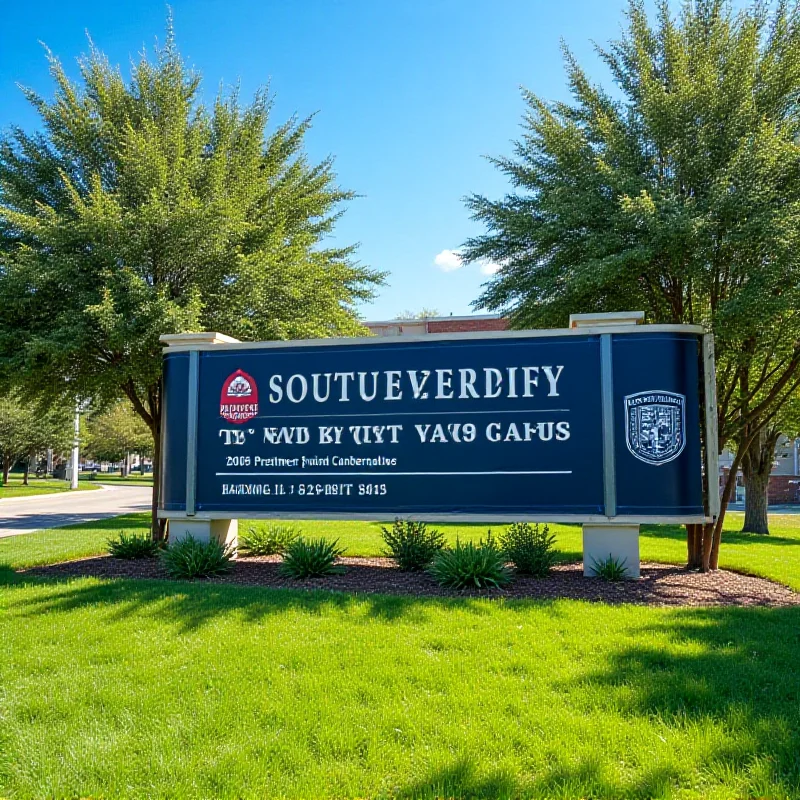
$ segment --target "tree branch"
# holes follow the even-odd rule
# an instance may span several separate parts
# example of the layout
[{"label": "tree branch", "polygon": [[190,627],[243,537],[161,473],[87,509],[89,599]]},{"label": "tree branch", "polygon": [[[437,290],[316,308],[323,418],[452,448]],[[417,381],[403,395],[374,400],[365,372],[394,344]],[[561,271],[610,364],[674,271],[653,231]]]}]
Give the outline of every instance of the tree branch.
[{"label": "tree branch", "polygon": [[121,388],[132,404],[135,410],[153,432],[154,421],[152,416],[145,407],[138,395],[132,379],[128,379]]}]

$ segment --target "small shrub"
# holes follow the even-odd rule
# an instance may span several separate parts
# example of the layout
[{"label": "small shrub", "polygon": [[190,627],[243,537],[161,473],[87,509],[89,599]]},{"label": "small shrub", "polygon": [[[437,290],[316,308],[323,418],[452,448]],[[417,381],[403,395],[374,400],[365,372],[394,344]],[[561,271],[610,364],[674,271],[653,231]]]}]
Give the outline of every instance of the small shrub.
[{"label": "small shrub", "polygon": [[245,532],[240,534],[238,541],[240,550],[250,555],[260,556],[275,555],[283,555],[291,544],[300,537],[300,530],[292,526],[271,523],[266,525],[258,524],[249,526]]},{"label": "small shrub", "polygon": [[162,562],[168,572],[172,577],[184,579],[202,578],[218,576],[228,572],[231,568],[232,549],[213,538],[207,542],[202,542],[191,536],[185,536],[165,549],[162,554]]},{"label": "small shrub", "polygon": [[490,529],[487,532],[486,538],[479,540],[479,546],[485,547],[494,550],[503,555],[501,546]]},{"label": "small shrub", "polygon": [[323,538],[309,540],[298,538],[290,544],[286,551],[280,570],[282,574],[297,579],[302,579],[312,577],[319,577],[343,571],[334,566],[336,559],[345,552],[344,548],[339,548],[337,539],[333,541],[329,541]]},{"label": "small shrub", "polygon": [[439,585],[449,588],[461,589],[470,588],[499,588],[508,584],[512,578],[511,570],[506,565],[504,555],[490,533],[486,541],[482,541],[477,544],[471,542],[464,544],[457,540],[455,547],[441,550],[434,557],[428,569],[429,573]]},{"label": "small shrub", "polygon": [[518,572],[538,577],[545,577],[557,560],[557,555],[553,548],[556,538],[554,534],[550,534],[549,527],[545,524],[541,529],[538,523],[531,525],[526,522],[518,522],[511,525],[501,537],[501,546],[508,560],[514,564]]},{"label": "small shrub", "polygon": [[428,529],[426,523],[409,520],[402,520],[398,518],[394,522],[392,529],[382,528],[382,534],[386,547],[385,554],[394,559],[401,570],[410,571],[416,571],[424,569],[432,560],[435,555],[445,547],[445,536],[436,529]]},{"label": "small shrub", "polygon": [[149,535],[140,535],[121,531],[116,539],[107,539],[108,552],[112,557],[122,559],[138,559],[155,557],[162,548],[162,543],[154,540]]},{"label": "small shrub", "polygon": [[608,558],[600,560],[592,558],[592,570],[595,576],[615,583],[624,579],[628,576],[627,558],[619,559],[613,557],[609,554]]}]

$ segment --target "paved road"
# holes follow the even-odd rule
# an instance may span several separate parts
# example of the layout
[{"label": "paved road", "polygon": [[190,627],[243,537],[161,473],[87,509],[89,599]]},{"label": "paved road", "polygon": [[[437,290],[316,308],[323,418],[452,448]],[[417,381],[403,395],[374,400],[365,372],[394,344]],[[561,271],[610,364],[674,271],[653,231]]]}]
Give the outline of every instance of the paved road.
[{"label": "paved road", "polygon": [[149,510],[151,501],[152,489],[146,486],[103,486],[97,490],[78,491],[0,500],[0,538],[28,533],[38,530],[94,521],[128,513]]}]

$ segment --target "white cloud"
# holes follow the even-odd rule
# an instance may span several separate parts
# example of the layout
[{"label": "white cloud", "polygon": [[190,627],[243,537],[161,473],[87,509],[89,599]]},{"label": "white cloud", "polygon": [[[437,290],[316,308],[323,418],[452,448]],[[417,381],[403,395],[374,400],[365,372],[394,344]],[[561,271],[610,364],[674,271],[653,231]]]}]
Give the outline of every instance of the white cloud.
[{"label": "white cloud", "polygon": [[[463,267],[465,263],[461,254],[457,251],[448,249],[444,249],[434,257],[434,263],[438,268],[445,272],[450,272],[455,271]],[[496,274],[500,270],[502,265],[483,259],[477,260],[477,265],[481,274],[486,276],[490,276]]]},{"label": "white cloud", "polygon": [[463,263],[461,256],[455,251],[444,249],[434,257],[434,264],[445,272],[450,272],[459,269]]}]

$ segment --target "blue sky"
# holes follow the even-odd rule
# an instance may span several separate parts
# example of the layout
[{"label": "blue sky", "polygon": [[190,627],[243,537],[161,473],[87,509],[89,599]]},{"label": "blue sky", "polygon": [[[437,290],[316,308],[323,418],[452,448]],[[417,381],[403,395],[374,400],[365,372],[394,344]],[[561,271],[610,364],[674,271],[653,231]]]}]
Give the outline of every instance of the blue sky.
[{"label": "blue sky", "polygon": [[[212,97],[219,86],[241,82],[243,99],[268,82],[276,96],[275,120],[318,112],[306,145],[312,160],[334,155],[340,184],[359,193],[335,231],[340,243],[360,242],[359,260],[391,273],[377,300],[360,310],[367,319],[389,319],[406,309],[434,308],[443,314],[468,314],[486,276],[477,264],[448,270],[458,262],[448,253],[481,229],[471,221],[461,199],[472,191],[497,198],[508,188],[505,180],[482,156],[509,154],[524,110],[518,87],[524,86],[548,99],[564,99],[567,91],[559,46],[562,36],[593,76],[605,81],[608,76],[593,52],[592,40],[603,43],[619,35],[625,0],[332,0],[259,1],[177,0],[171,4],[179,47],[189,63],[203,72],[205,96]],[[86,31],[113,62],[126,68],[131,58],[163,35],[167,7],[161,0],[57,2],[3,2],[0,26],[0,129],[12,123],[31,129],[38,121],[15,87],[17,82],[49,95],[51,89],[42,41],[74,72],[75,58],[86,49]]]}]

